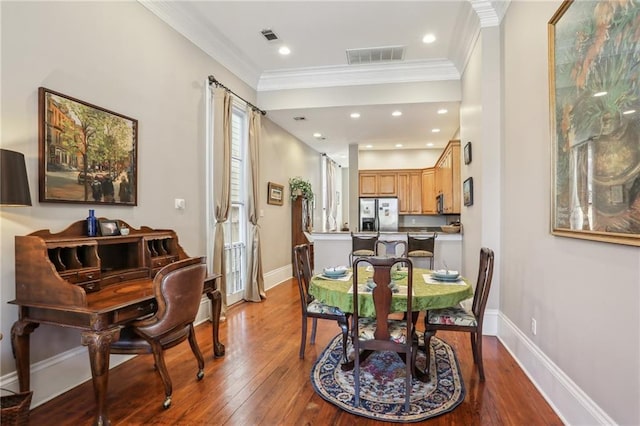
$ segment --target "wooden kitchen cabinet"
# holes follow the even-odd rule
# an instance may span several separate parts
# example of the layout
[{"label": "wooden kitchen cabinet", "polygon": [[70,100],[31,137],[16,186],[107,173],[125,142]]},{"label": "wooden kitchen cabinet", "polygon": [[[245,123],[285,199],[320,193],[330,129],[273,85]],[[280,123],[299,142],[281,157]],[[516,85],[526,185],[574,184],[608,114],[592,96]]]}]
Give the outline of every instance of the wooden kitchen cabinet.
[{"label": "wooden kitchen cabinet", "polygon": [[421,175],[422,183],[421,188],[422,192],[421,196],[422,210],[422,214],[437,214],[436,194],[435,177],[435,168],[423,169]]},{"label": "wooden kitchen cabinet", "polygon": [[443,214],[460,214],[461,189],[460,180],[460,140],[455,140],[449,142],[436,164],[435,171],[435,181],[436,195],[443,195]]},{"label": "wooden kitchen cabinet", "polygon": [[422,172],[419,170],[404,170],[397,173],[398,178],[397,182],[398,190],[399,214],[422,214]]},{"label": "wooden kitchen cabinet", "polygon": [[393,197],[398,195],[397,190],[397,171],[382,170],[359,171],[359,195],[362,197]]}]

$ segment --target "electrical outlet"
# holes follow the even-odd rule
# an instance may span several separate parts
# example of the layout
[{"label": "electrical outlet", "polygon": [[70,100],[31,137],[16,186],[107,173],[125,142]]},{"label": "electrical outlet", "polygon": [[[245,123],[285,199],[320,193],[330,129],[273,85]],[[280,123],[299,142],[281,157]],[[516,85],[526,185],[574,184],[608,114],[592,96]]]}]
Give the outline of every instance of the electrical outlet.
[{"label": "electrical outlet", "polygon": [[537,333],[537,324],[535,318],[531,318],[531,331],[533,335],[536,335]]}]

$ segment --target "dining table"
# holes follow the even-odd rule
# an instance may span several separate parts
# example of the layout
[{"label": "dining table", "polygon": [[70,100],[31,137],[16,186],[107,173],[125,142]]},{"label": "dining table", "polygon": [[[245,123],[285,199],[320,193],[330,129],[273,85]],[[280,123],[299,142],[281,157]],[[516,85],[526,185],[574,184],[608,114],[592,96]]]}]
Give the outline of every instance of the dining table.
[{"label": "dining table", "polygon": [[[413,268],[412,310],[416,312],[451,307],[473,296],[473,289],[467,279],[461,276],[457,281],[439,281],[432,276],[433,270],[418,268]],[[309,293],[316,299],[330,306],[334,306],[345,312],[353,313],[353,282],[352,271],[349,267],[345,276],[339,278],[326,276],[322,273],[316,274],[312,277],[309,288]],[[373,277],[373,269],[369,267],[362,267],[358,270],[359,316],[375,316],[375,311],[371,291],[367,292],[366,285],[367,281]],[[391,271],[391,278],[397,285],[399,291],[392,296],[391,312],[407,312],[407,274],[405,270]]]},{"label": "dining table", "polygon": [[[427,310],[452,307],[473,296],[473,289],[467,279],[461,276],[455,281],[441,281],[432,276],[433,270],[418,268],[413,268],[412,307],[412,320],[414,324],[417,320],[419,313]],[[336,307],[347,313],[353,313],[353,280],[353,272],[350,267],[344,277],[326,276],[322,273],[313,275],[308,292],[318,300],[328,305]],[[360,267],[358,271],[358,306],[359,316],[375,316],[375,309],[371,291],[367,284],[373,276],[373,267]],[[397,291],[392,293],[391,312],[396,313],[407,313],[407,286],[408,272],[400,270],[391,272],[391,279],[396,285]],[[417,379],[425,382],[429,380],[428,373],[416,369],[415,374]],[[342,364],[341,370],[352,370],[354,365],[352,360]],[[360,355],[361,362],[373,351],[364,351]]]}]

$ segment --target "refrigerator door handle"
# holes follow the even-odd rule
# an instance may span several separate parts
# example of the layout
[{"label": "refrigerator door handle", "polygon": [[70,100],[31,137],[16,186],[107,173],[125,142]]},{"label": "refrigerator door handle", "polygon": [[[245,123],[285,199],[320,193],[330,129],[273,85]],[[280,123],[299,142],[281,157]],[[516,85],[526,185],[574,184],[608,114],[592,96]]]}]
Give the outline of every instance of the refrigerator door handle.
[{"label": "refrigerator door handle", "polygon": [[380,223],[378,207],[379,207],[379,201],[377,198],[375,201],[375,208],[374,206],[375,212],[375,225],[374,225],[376,233],[377,232],[379,232],[380,228]]}]

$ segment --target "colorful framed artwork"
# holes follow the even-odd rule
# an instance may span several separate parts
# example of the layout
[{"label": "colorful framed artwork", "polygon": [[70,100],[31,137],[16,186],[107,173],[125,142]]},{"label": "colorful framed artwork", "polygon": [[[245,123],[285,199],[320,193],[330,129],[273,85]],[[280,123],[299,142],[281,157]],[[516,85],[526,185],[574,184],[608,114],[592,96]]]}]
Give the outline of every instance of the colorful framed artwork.
[{"label": "colorful framed artwork", "polygon": [[549,42],[549,73],[552,152],[552,193],[551,233],[560,236],[640,246],[640,125],[640,92],[638,81],[640,57],[639,2],[583,1],[565,1],[551,19],[548,26]]},{"label": "colorful framed artwork", "polygon": [[137,137],[138,121],[125,116],[48,89],[40,87],[39,95],[39,202],[48,202],[132,206],[137,205]]}]

